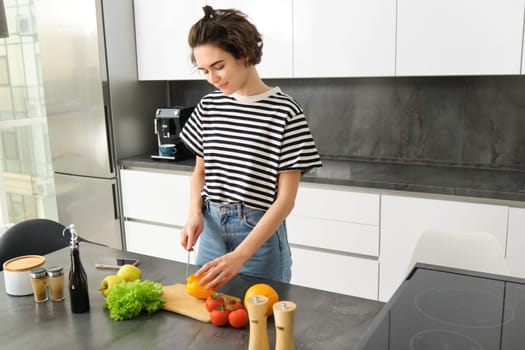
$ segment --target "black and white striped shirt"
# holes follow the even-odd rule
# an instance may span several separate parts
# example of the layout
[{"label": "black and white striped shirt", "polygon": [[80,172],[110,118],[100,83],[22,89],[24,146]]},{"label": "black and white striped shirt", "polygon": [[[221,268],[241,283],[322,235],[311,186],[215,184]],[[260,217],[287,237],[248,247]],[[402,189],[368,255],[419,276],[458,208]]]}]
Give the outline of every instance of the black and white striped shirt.
[{"label": "black and white striped shirt", "polygon": [[206,198],[214,202],[227,203],[241,202],[250,207],[266,210],[275,201],[278,173],[293,170],[306,171],[313,168],[322,166],[320,158],[302,109],[293,99],[276,87],[263,94],[254,96],[226,95],[217,90],[203,97],[181,132],[181,137],[189,149],[199,157],[203,157],[205,166],[205,183],[202,194]]}]

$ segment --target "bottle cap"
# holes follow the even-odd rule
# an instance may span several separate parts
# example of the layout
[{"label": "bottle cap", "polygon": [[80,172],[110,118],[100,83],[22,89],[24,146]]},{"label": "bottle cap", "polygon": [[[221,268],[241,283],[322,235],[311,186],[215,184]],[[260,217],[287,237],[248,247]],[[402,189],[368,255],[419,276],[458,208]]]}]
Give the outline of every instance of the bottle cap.
[{"label": "bottle cap", "polygon": [[55,266],[47,269],[47,276],[50,277],[57,277],[63,275],[63,268],[59,266]]},{"label": "bottle cap", "polygon": [[41,267],[31,270],[30,274],[31,278],[42,278],[46,276],[46,269],[42,267]]},{"label": "bottle cap", "polygon": [[72,249],[77,248],[78,248],[78,235],[76,231],[75,232],[74,224],[70,224],[69,226],[65,227],[63,231],[62,230],[62,235],[65,236],[66,231],[69,231],[70,233],[70,246]]}]

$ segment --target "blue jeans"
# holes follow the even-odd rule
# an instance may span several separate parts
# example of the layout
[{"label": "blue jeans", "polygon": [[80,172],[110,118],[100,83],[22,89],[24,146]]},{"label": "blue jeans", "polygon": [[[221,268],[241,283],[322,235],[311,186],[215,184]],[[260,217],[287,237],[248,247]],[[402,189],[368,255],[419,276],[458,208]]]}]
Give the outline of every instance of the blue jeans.
[{"label": "blue jeans", "polygon": [[[247,207],[241,203],[231,204],[224,204],[205,201],[203,211],[204,229],[200,236],[196,264],[200,266],[235,249],[246,237],[264,215],[264,211]],[[288,244],[286,226],[284,222],[276,232],[267,240],[241,268],[240,273],[247,275],[288,283],[291,278],[291,252]]]}]

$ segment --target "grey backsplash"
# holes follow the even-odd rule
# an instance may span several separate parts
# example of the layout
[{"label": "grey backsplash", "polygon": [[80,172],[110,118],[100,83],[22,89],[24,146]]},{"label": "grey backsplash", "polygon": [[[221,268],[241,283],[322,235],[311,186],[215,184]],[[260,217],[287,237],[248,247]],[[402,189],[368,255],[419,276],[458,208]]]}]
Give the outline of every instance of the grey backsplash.
[{"label": "grey backsplash", "polygon": [[[525,76],[484,76],[476,77],[342,78],[338,79],[293,79],[265,80],[270,86],[278,86],[297,100],[303,107],[320,153],[325,158],[397,162],[459,166],[468,166],[525,170]],[[202,95],[212,89],[205,81],[178,81],[169,83],[171,105],[192,105],[197,103]]]}]

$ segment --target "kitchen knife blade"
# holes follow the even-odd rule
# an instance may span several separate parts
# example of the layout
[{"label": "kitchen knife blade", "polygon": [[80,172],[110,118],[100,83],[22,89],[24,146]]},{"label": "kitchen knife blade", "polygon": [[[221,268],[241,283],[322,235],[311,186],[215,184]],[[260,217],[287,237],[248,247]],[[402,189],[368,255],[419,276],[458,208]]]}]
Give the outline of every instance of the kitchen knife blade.
[{"label": "kitchen knife blade", "polygon": [[190,259],[190,255],[191,251],[189,249],[187,252],[187,258],[186,275],[186,280],[188,279],[189,275],[189,271]]}]

